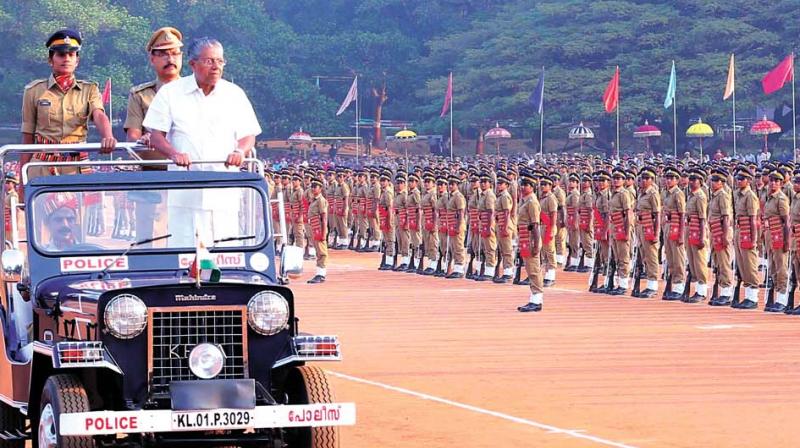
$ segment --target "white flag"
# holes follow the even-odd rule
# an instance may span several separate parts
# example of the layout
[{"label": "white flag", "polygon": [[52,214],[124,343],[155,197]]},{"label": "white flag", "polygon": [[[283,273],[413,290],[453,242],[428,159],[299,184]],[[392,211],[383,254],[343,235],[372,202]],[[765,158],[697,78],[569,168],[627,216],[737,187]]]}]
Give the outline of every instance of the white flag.
[{"label": "white flag", "polygon": [[342,103],[336,114],[337,116],[342,114],[357,97],[358,94],[357,77],[355,77],[353,82],[346,97]]}]

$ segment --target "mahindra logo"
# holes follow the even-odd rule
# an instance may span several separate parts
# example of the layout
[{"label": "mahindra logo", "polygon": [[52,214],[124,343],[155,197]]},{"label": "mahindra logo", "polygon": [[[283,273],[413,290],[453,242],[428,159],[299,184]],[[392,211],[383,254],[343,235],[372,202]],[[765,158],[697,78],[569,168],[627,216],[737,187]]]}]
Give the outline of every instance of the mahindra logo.
[{"label": "mahindra logo", "polygon": [[190,294],[186,295],[175,295],[175,302],[194,302],[215,301],[217,299],[216,295],[210,294]]}]

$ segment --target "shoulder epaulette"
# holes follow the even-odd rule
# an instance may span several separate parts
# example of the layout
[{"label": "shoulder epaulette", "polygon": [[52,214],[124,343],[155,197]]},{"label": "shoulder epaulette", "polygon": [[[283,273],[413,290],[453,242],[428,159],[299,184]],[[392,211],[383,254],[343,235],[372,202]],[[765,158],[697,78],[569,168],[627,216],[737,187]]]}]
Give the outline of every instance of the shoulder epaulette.
[{"label": "shoulder epaulette", "polygon": [[155,81],[147,81],[149,82],[142,83],[138,85],[134,86],[130,89],[131,93],[136,93],[146,89],[155,87],[156,84]]},{"label": "shoulder epaulette", "polygon": [[29,83],[25,86],[25,89],[28,89],[33,87],[34,86],[47,81],[47,78],[42,78],[44,79],[40,79],[34,80]]},{"label": "shoulder epaulette", "polygon": [[99,87],[99,85],[97,82],[85,80],[78,79],[77,82],[84,84],[90,85],[94,85]]}]

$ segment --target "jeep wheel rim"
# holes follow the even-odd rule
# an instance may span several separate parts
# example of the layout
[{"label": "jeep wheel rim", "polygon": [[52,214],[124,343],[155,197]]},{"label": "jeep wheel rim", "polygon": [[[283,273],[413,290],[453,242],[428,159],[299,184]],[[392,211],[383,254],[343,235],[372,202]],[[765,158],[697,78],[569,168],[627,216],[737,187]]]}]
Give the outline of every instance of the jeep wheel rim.
[{"label": "jeep wheel rim", "polygon": [[49,448],[57,446],[57,438],[55,424],[52,406],[49,402],[42,411],[41,414],[38,427],[38,434],[39,448]]}]

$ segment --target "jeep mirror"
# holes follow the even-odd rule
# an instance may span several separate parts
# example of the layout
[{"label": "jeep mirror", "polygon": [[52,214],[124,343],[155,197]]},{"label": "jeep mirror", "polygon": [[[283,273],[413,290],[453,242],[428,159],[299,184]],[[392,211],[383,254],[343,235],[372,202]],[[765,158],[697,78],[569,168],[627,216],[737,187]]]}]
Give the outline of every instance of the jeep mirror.
[{"label": "jeep mirror", "polygon": [[24,256],[22,252],[15,249],[5,250],[2,254],[0,261],[1,262],[4,275],[6,281],[14,281],[18,282],[20,279],[24,263]]},{"label": "jeep mirror", "polygon": [[287,245],[283,247],[281,255],[281,277],[285,277],[288,275],[300,275],[303,271],[303,248],[296,246],[291,246]]}]

